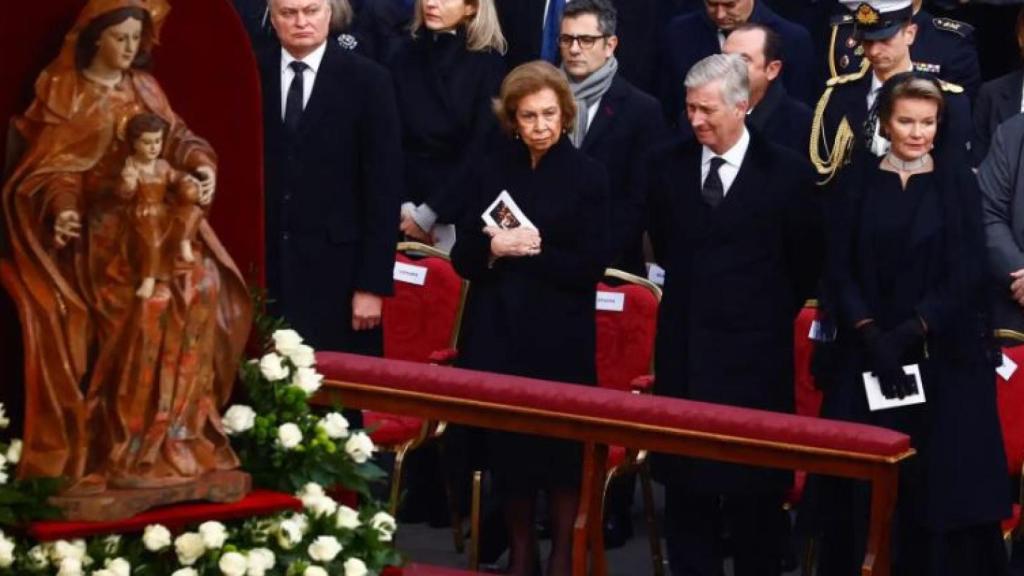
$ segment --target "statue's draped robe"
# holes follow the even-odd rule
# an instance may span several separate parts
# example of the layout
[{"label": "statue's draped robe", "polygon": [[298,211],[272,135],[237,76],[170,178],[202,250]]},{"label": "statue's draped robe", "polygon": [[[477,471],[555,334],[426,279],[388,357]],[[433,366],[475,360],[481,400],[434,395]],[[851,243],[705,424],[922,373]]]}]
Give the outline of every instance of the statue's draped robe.
[{"label": "statue's draped robe", "polygon": [[[159,486],[187,481],[206,471],[236,468],[238,463],[221,426],[219,410],[228,399],[251,320],[251,306],[239,272],[205,220],[200,224],[196,262],[178,265],[174,278],[148,299],[137,298],[138,260],[130,243],[130,203],[113,193],[129,150],[122,140],[125,122],[140,111],[154,113],[170,123],[163,157],[179,169],[190,171],[201,166],[216,167],[216,156],[208,144],[191,132],[174,113],[156,80],[145,72],[131,69],[114,89],[87,80],[73,65],[74,44],[79,32],[95,16],[123,6],[145,6],[160,24],[159,0],[95,0],[88,4],[66,40],[62,53],[36,82],[36,99],[16,125],[29,146],[3,190],[3,208],[14,263],[24,291],[18,304],[24,330],[37,353],[26,359],[26,419],[19,477],[64,476],[76,481],[87,477],[118,486]],[[80,212],[82,237],[59,249],[53,242],[53,218],[68,208]]]}]

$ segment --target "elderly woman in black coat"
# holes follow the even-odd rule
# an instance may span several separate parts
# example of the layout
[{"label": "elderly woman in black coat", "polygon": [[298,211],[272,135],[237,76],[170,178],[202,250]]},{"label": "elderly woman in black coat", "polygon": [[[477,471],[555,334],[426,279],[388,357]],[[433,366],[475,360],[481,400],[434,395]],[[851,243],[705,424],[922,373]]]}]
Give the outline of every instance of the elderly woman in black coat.
[{"label": "elderly woman in black coat", "polygon": [[[507,137],[481,166],[452,254],[453,265],[471,282],[462,331],[459,364],[463,367],[565,382],[592,384],[596,382],[594,300],[596,282],[601,278],[608,253],[608,183],[603,167],[577,150],[564,134],[571,129],[576,112],[572,94],[563,76],[552,65],[538,61],[515,68],[503,82],[496,111]],[[488,435],[488,453],[510,534],[510,574],[531,575],[537,558],[533,515],[538,491],[545,488],[551,508],[552,548],[547,575],[569,575],[571,567],[572,527],[579,500],[580,448],[577,443],[506,433]],[[504,203],[515,218],[501,218],[494,201],[505,192],[510,200]]]},{"label": "elderly woman in black coat", "polygon": [[[1004,573],[1006,560],[998,522],[1010,513],[1006,465],[997,410],[986,300],[986,271],[979,188],[967,161],[951,146],[943,148],[941,134],[944,100],[936,80],[910,71],[887,80],[879,97],[880,129],[893,146],[882,160],[863,154],[841,174],[832,211],[828,284],[838,313],[837,368],[825,393],[823,415],[885,426],[908,433],[919,454],[902,469],[893,548],[895,574],[978,576]],[[864,542],[865,495],[849,483],[833,482],[825,535],[821,572],[841,576],[857,573]],[[900,399],[915,391],[915,383],[903,366],[919,365],[926,403],[869,411],[863,374],[874,373],[884,397]]]},{"label": "elderly woman in black coat", "polygon": [[[405,162],[405,192],[400,229],[407,237],[430,244],[452,235],[442,229],[458,221],[466,198],[466,185],[473,166],[483,154],[485,144],[498,129],[491,108],[491,100],[497,93],[505,68],[501,55],[506,52],[506,42],[501,31],[493,0],[417,0],[413,10],[412,36],[390,63],[403,130],[403,146]],[[442,248],[450,249],[450,241],[440,243]]]}]

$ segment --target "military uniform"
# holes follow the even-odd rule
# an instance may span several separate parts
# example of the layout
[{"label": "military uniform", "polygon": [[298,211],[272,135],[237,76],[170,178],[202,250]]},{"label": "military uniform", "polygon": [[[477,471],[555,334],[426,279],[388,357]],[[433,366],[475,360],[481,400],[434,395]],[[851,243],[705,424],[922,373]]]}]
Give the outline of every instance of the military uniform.
[{"label": "military uniform", "polygon": [[[915,40],[910,49],[915,69],[933,74],[943,80],[962,86],[971,101],[980,86],[981,78],[979,61],[973,35],[974,28],[969,24],[948,18],[934,17],[925,10],[920,10],[911,18],[918,28]],[[828,73],[831,78],[859,71],[864,64],[864,48],[854,36],[855,21],[853,13],[845,12],[833,16],[831,20],[831,31],[827,55]]]},{"label": "military uniform", "polygon": [[[819,183],[826,184],[849,160],[855,146],[868,147],[875,126],[868,126],[870,111],[866,102],[872,86],[873,75],[869,65],[854,73],[838,76],[827,81],[825,90],[816,106],[812,123],[809,147],[812,162],[819,175]],[[971,146],[972,122],[969,103],[961,86],[940,80],[940,85],[944,93],[946,105],[944,135],[969,154]],[[872,116],[872,123],[877,123],[877,118]]]}]

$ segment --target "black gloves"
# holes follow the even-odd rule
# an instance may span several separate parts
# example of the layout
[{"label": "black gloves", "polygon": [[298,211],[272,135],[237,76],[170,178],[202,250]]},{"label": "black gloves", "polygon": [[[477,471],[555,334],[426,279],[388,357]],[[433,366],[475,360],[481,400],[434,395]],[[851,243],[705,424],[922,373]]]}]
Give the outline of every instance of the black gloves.
[{"label": "black gloves", "polygon": [[873,322],[868,322],[859,329],[865,346],[870,369],[879,379],[881,391],[886,398],[902,398],[917,391],[914,377],[905,373],[902,367],[902,359],[911,348],[921,343],[924,335],[923,325],[915,318],[906,321],[886,332],[882,332]]}]

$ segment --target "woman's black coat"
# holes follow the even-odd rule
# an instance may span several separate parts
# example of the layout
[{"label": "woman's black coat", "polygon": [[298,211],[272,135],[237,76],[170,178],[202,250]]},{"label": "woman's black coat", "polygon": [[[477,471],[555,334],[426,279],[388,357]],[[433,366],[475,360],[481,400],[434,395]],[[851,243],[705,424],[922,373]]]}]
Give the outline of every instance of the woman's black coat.
[{"label": "woman's black coat", "polygon": [[[518,141],[503,143],[477,173],[475,192],[460,226],[451,256],[458,273],[471,281],[461,335],[459,364],[463,367],[560,381],[591,384],[595,382],[595,292],[607,255],[608,221],[608,185],[604,168],[574,148],[565,135],[532,170],[526,147]],[[500,258],[489,266],[490,238],[483,233],[482,213],[504,189],[541,233],[541,253],[535,257]]]},{"label": "woman's black coat", "polygon": [[505,69],[501,56],[491,51],[477,52],[467,50],[465,34],[435,34],[421,30],[417,38],[404,44],[391,65],[403,134],[405,201],[427,204],[438,216],[439,223],[457,223],[466,197],[466,184],[474,166],[483,159],[485,143],[494,138],[497,125],[491,106],[492,99],[498,92]]}]

